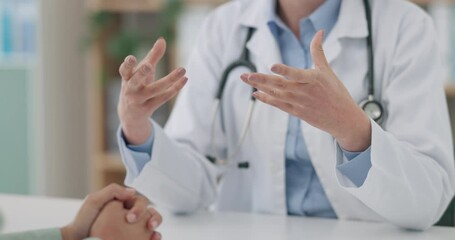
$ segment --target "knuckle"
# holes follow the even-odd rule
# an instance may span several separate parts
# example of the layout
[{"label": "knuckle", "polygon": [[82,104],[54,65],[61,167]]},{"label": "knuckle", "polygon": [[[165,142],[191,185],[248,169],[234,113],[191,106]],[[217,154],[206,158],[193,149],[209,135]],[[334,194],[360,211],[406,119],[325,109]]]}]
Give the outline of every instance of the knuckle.
[{"label": "knuckle", "polygon": [[270,99],[268,96],[261,95],[260,97],[263,102],[269,104],[271,104]]},{"label": "knuckle", "polygon": [[114,191],[119,190],[121,189],[120,185],[113,183],[109,184],[106,188],[110,191]]},{"label": "knuckle", "polygon": [[92,205],[97,205],[99,202],[99,196],[98,198],[97,194],[93,193],[89,194],[88,194],[86,198],[86,200],[87,204]]},{"label": "knuckle", "polygon": [[280,93],[277,89],[273,88],[271,90],[271,95],[275,97],[280,97]]},{"label": "knuckle", "polygon": [[278,81],[276,85],[276,87],[282,89],[286,88],[287,84],[286,85],[284,81]]},{"label": "knuckle", "polygon": [[296,116],[297,116],[298,112],[297,114],[297,110],[292,104],[286,103],[284,107],[286,108],[291,115]]},{"label": "knuckle", "polygon": [[172,98],[175,92],[175,90],[171,90],[173,91],[169,91],[164,94],[163,95],[161,99],[161,102],[164,102]]},{"label": "knuckle", "polygon": [[119,73],[122,77],[126,77],[124,76],[125,74],[125,65],[126,64],[122,63],[119,68]]}]

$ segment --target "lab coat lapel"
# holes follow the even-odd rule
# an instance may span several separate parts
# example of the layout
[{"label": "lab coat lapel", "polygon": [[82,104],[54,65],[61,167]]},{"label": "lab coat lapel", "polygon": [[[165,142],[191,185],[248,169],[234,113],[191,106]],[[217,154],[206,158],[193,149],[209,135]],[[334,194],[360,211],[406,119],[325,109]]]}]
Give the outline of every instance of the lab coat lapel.
[{"label": "lab coat lapel", "polygon": [[252,58],[256,63],[259,72],[269,73],[272,65],[278,63],[282,62],[280,51],[278,46],[267,24],[268,19],[267,17],[267,13],[273,0],[242,0],[242,12],[239,21],[242,26],[255,28],[255,32],[250,40],[247,44],[247,49],[251,52]]},{"label": "lab coat lapel", "polygon": [[258,70],[262,69],[266,71],[265,73],[269,73],[272,65],[278,63],[282,63],[281,55],[277,44],[274,38],[267,25],[265,24],[257,28],[255,33],[250,41],[248,42],[247,47],[250,51],[252,55],[252,58],[256,60],[258,66]]},{"label": "lab coat lapel", "polygon": [[[284,155],[285,139],[287,127],[288,114],[276,108],[258,101],[256,104],[256,117],[257,121],[252,128],[257,135],[257,141],[268,143],[263,147],[268,149],[267,154],[262,156],[260,160],[267,171],[256,174],[264,177],[256,186],[260,187],[257,192],[262,194],[253,194],[253,196],[261,198],[261,200],[255,202],[254,210],[260,212],[268,212],[278,214],[286,214],[285,180]],[[244,2],[244,14],[241,15],[240,22],[245,27],[253,27],[256,29],[251,39],[246,45],[251,54],[252,61],[256,64],[258,72],[267,74],[271,74],[271,65],[282,62],[279,48],[267,24],[266,12],[271,1],[261,0],[258,1],[253,0]],[[268,138],[268,142],[263,140]]]},{"label": "lab coat lapel", "polygon": [[343,0],[340,7],[340,11],[338,20],[333,29],[327,38],[323,45],[327,60],[331,64],[335,61],[340,54],[342,49],[341,40],[345,38],[364,38],[367,36],[368,32],[366,17],[362,2],[359,0]]},{"label": "lab coat lapel", "polygon": [[[262,202],[264,203],[271,202],[267,204],[260,205],[256,204],[256,208],[261,212],[272,212],[276,214],[286,214],[285,181],[284,156],[285,137],[286,135],[288,114],[276,108],[258,101],[257,103],[257,115],[261,122],[257,126],[257,131],[263,133],[261,136],[262,139],[270,139],[267,146],[263,146],[268,149],[268,154],[262,159],[267,166],[268,171],[264,174],[268,176],[265,178],[271,180],[264,191],[269,194],[260,197],[270,198],[270,201],[257,201],[256,203]],[[256,63],[258,71],[262,73],[271,74],[271,65],[282,62],[280,53],[276,42],[266,24],[264,25],[258,28],[247,46],[251,53],[252,60]]]}]

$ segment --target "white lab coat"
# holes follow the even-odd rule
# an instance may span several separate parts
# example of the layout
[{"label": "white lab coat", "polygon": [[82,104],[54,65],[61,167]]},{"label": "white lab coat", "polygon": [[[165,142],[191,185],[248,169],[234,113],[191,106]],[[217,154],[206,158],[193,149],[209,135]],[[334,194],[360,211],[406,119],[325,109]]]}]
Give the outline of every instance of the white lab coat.
[{"label": "white lab coat", "polygon": [[[371,168],[363,185],[358,188],[336,169],[337,165],[346,161],[339,146],[331,135],[302,122],[302,130],[312,162],[327,196],[339,218],[390,222],[405,228],[424,229],[437,222],[454,194],[454,158],[449,120],[441,76],[440,59],[433,23],[421,9],[405,1],[389,0],[373,0],[372,6],[375,59],[376,96],[388,111],[381,127],[372,120]],[[159,206],[178,212],[190,212],[214,205],[217,210],[280,214],[286,214],[285,175],[285,139],[289,114],[257,101],[249,132],[235,162],[250,161],[251,167],[247,170],[232,168],[226,171],[211,164],[204,156],[210,153],[211,107],[222,72],[228,64],[239,58],[246,35],[246,25],[258,28],[247,45],[259,72],[269,73],[272,64],[281,62],[279,49],[266,23],[266,0],[230,1],[213,12],[201,27],[201,34],[187,69],[188,83],[180,95],[165,131],[155,124],[155,137],[151,160],[135,178],[130,167],[125,184],[135,187]],[[332,68],[347,87],[355,101],[360,103],[367,96],[367,50],[366,46],[367,24],[361,0],[343,0],[338,21],[324,44],[325,52]],[[216,123],[215,146],[217,157],[224,158],[235,150],[247,111],[251,88],[240,80],[239,76],[246,69],[237,69],[230,77],[226,86],[220,115]],[[122,150],[124,160],[132,161],[132,155]]]}]

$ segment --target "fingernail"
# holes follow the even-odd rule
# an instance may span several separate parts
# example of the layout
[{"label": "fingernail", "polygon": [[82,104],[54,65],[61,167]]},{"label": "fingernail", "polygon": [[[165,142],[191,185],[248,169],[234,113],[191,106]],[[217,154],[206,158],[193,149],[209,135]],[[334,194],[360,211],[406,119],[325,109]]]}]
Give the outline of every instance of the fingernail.
[{"label": "fingernail", "polygon": [[158,40],[163,40],[164,38],[163,37],[159,37],[156,41],[154,45],[154,46],[160,41]]},{"label": "fingernail", "polygon": [[136,192],[136,190],[132,188],[126,188],[126,190],[128,193],[135,194]]},{"label": "fingernail", "polygon": [[186,83],[188,80],[188,78],[186,76],[183,81]]},{"label": "fingernail", "polygon": [[185,73],[187,71],[183,68],[178,68],[177,73],[180,75]]},{"label": "fingernail", "polygon": [[132,65],[134,62],[132,57],[130,56],[128,56],[128,58],[127,56],[125,60],[128,65]]},{"label": "fingernail", "polygon": [[158,225],[158,222],[156,221],[152,221],[151,226],[152,224],[153,230],[157,229]]},{"label": "fingernail", "polygon": [[136,220],[136,215],[132,213],[128,213],[127,217],[127,221],[130,223],[134,223]]},{"label": "fingernail", "polygon": [[158,239],[161,239],[162,237],[162,235],[161,234],[157,232],[156,234],[158,235]]},{"label": "fingernail", "polygon": [[240,76],[242,80],[248,80],[248,75],[249,74],[245,73]]},{"label": "fingernail", "polygon": [[151,69],[149,66],[145,65],[142,67],[144,73],[148,73],[152,70]]},{"label": "fingernail", "polygon": [[271,69],[273,73],[274,71],[276,73],[280,71],[280,68],[278,66],[274,65],[274,67],[273,65]]},{"label": "fingernail", "polygon": [[258,79],[256,75],[250,75],[248,79],[248,80],[253,81],[257,81]]}]

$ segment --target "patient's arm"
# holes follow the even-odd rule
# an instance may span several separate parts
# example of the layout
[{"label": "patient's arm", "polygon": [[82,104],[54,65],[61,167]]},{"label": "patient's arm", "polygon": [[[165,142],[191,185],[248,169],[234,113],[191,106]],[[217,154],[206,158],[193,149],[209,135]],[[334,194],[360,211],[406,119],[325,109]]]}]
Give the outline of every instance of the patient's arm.
[{"label": "patient's arm", "polygon": [[92,227],[90,235],[92,237],[96,237],[100,238],[104,240],[121,240],[130,239],[141,240],[160,239],[159,232],[152,233],[147,227],[147,222],[151,215],[150,213],[144,214],[138,221],[133,224],[126,222],[125,216],[128,210],[124,208],[123,203],[119,201],[113,201],[107,204],[98,217]]}]

